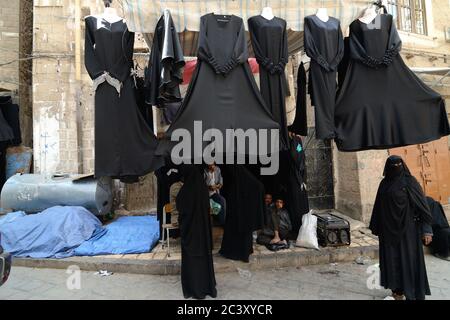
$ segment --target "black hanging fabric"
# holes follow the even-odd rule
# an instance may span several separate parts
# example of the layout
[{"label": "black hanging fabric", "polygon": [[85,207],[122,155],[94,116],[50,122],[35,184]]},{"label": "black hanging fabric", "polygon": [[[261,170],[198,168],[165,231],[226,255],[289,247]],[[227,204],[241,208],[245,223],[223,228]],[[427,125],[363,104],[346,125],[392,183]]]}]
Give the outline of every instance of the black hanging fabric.
[{"label": "black hanging fabric", "polygon": [[[218,129],[225,138],[227,129],[278,129],[278,125],[266,107],[261,95],[258,89],[248,63],[248,52],[244,26],[242,19],[233,15],[229,16],[210,14],[201,17],[199,38],[198,61],[183,103],[175,119],[167,131],[158,151],[159,154],[169,154],[173,145],[170,141],[173,132],[177,129],[187,129],[194,137],[194,121],[202,121],[202,131],[213,128]],[[200,152],[192,154],[192,158],[203,158],[203,148],[210,143],[205,141]],[[216,154],[227,153],[226,149],[220,150],[216,149]],[[249,155],[250,151],[248,147],[244,153]],[[199,148],[191,148],[195,153]]]},{"label": "black hanging fabric", "polygon": [[288,176],[286,177],[287,187],[286,189],[287,193],[286,206],[289,213],[292,224],[292,229],[293,233],[298,233],[302,222],[302,218],[304,214],[309,212],[309,204],[308,195],[306,187],[307,180],[306,179],[306,157],[301,136],[291,135],[290,140],[290,151]]},{"label": "black hanging fabric", "polygon": [[8,143],[6,142],[0,142],[0,193],[6,181],[6,171],[7,167],[6,154]]},{"label": "black hanging fabric", "polygon": [[182,256],[181,273],[181,280],[184,297],[189,298],[203,299],[208,295],[215,298],[217,294],[212,254],[212,230],[211,232],[209,193],[200,167],[192,165],[183,165],[182,172],[184,183],[178,194],[176,201],[176,205],[179,211],[179,216],[181,239]]},{"label": "black hanging fabric", "polygon": [[380,183],[376,197],[369,227],[374,235],[379,236],[380,262],[380,282],[385,288],[395,290],[399,289],[403,291],[407,299],[424,299],[426,295],[430,295],[430,290],[428,282],[423,250],[422,234],[429,231],[432,218],[426,198],[421,187],[417,181],[411,174],[403,160],[397,156],[390,156],[386,162],[384,173],[384,178]]},{"label": "black hanging fabric", "polygon": [[336,143],[340,151],[355,151],[371,149],[385,149],[428,142],[450,134],[450,129],[444,101],[440,95],[427,86],[406,66],[399,53],[401,46],[401,41],[391,15],[387,14],[380,14],[373,20],[377,23],[365,24],[358,19],[351,23],[349,44],[350,52],[350,60],[343,84],[336,102],[335,117],[335,122],[337,134]]},{"label": "black hanging fabric", "polygon": [[253,252],[253,232],[262,228],[264,221],[264,185],[243,165],[228,165],[223,167],[223,175],[224,181],[223,194],[227,201],[227,208],[225,225],[221,248],[219,252],[221,255],[229,259],[249,262],[249,257]]},{"label": "black hanging fabric", "polygon": [[10,141],[10,146],[17,146],[22,143],[21,132],[20,121],[19,110],[19,106],[13,103],[11,96],[0,96],[0,110],[3,115],[4,119],[11,129],[13,133],[13,137]]},{"label": "black hanging fabric", "polygon": [[343,38],[340,23],[338,19],[331,17],[325,22],[315,15],[305,17],[304,23],[304,44],[306,53],[311,59],[309,74],[308,90],[315,113],[315,127],[317,139],[331,139],[335,137],[334,113],[337,86],[336,81],[336,71],[344,52]]},{"label": "black hanging fabric", "polygon": [[158,142],[152,131],[145,121],[138,109],[136,102],[134,81],[130,75],[133,64],[134,33],[129,31],[123,19],[112,24],[101,17],[89,16],[85,20],[86,24],[85,47],[85,63],[87,71],[94,83],[95,93],[95,176],[99,177],[106,176],[117,178],[133,176],[143,176],[157,169],[163,165],[163,159],[154,155]]},{"label": "black hanging fabric", "polygon": [[288,127],[289,131],[302,136],[307,136],[308,132],[307,121],[307,98],[306,85],[307,81],[306,72],[303,62],[302,61],[298,68],[297,77],[297,85],[296,108],[295,119],[291,126]]},{"label": "black hanging fabric", "polygon": [[7,98],[2,98],[2,100],[0,100],[0,108],[1,106],[0,113],[0,142],[5,142],[10,143],[14,138],[14,132],[10,125],[5,118],[2,111],[3,111],[3,103],[6,102],[5,105],[8,104],[11,98],[9,97],[5,97]]},{"label": "black hanging fabric", "polygon": [[432,241],[431,246],[433,253],[438,254],[443,257],[450,257],[450,226],[442,206],[439,202],[430,197],[427,197],[427,201],[432,215],[432,225],[433,237]]},{"label": "black hanging fabric", "polygon": [[185,64],[184,56],[177,32],[169,10],[164,10],[163,14],[159,20],[155,28],[148,69],[149,71],[146,80],[148,89],[146,102],[150,105],[159,106],[165,103],[170,102],[181,101],[182,99],[179,87],[183,80],[183,68]]},{"label": "black hanging fabric", "polygon": [[142,116],[144,120],[151,130],[154,131],[153,124],[153,117],[152,106],[146,103],[146,98],[145,98],[147,90],[146,86],[145,85],[145,78],[137,76],[135,77],[136,85],[136,99],[137,105]]},{"label": "black hanging fabric", "polygon": [[286,21],[277,17],[269,20],[260,15],[249,18],[248,25],[252,46],[258,63],[260,67],[259,71],[260,77],[260,90],[264,100],[273,117],[278,123],[280,127],[280,138],[285,149],[288,148],[288,136],[285,101],[287,94],[287,84],[285,72],[285,67],[288,62],[288,46],[286,25]]}]

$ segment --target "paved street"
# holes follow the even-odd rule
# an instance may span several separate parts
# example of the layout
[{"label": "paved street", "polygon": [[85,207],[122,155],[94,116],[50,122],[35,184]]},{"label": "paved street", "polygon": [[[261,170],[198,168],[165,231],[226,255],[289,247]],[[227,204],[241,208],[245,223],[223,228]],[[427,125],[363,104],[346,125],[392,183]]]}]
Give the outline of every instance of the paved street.
[{"label": "paved street", "polygon": [[[216,275],[218,294],[218,299],[383,299],[389,292],[385,290],[370,290],[367,285],[367,281],[371,274],[366,272],[369,267],[378,261],[372,261],[366,265],[360,265],[353,263],[311,266],[306,267],[252,272],[245,270],[239,270],[229,273],[220,273]],[[108,276],[97,275],[93,272],[81,272],[81,276],[77,278],[77,273],[67,274],[66,270],[48,269],[35,269],[15,267],[9,280],[0,290],[0,299],[183,299],[180,280],[179,276],[159,276],[128,274],[115,274]],[[431,299],[450,299],[450,263],[427,255],[427,265],[432,293]],[[69,290],[66,282],[75,289]],[[75,288],[79,285],[80,289]]]}]

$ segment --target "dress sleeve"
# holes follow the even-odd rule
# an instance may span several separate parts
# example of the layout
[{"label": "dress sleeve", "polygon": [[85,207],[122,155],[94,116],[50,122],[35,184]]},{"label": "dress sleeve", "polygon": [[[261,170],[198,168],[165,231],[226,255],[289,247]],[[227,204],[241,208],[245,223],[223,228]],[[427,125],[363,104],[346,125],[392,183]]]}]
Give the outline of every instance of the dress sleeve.
[{"label": "dress sleeve", "polygon": [[[380,191],[381,184],[380,184],[376,197],[374,205],[370,222],[369,227],[371,231],[375,236],[379,236],[380,234],[380,218],[381,211],[380,204],[381,200]],[[383,182],[384,181],[380,182],[383,183]]]},{"label": "dress sleeve", "polygon": [[216,74],[220,74],[221,72],[221,67],[218,63],[217,61],[212,54],[211,50],[210,45],[207,38],[207,23],[206,18],[204,15],[201,19],[200,24],[199,39],[198,58],[208,63],[213,69]]},{"label": "dress sleeve", "polygon": [[414,206],[415,210],[415,214],[421,224],[432,224],[432,217],[430,209],[424,193],[421,186],[418,182],[415,177],[411,176],[409,179],[407,189],[409,197]]},{"label": "dress sleeve", "polygon": [[343,57],[344,53],[344,41],[340,23],[339,22],[338,29],[338,43],[337,52],[335,57],[331,63],[329,65],[331,70],[336,71]]},{"label": "dress sleeve", "polygon": [[247,62],[249,57],[247,43],[245,36],[245,32],[244,25],[242,20],[240,20],[240,25],[236,41],[233,49],[233,53],[229,61],[222,66],[221,67],[221,72],[224,76],[226,75],[239,65]]},{"label": "dress sleeve", "polygon": [[328,72],[332,71],[330,67],[330,66],[326,60],[320,53],[316,46],[314,39],[311,32],[310,21],[311,20],[306,17],[305,16],[304,25],[304,45],[306,53],[310,58],[316,62],[323,68]]},{"label": "dress sleeve", "polygon": [[91,79],[95,80],[94,79],[101,75],[104,71],[95,53],[95,43],[94,28],[92,24],[92,17],[86,17],[85,20],[86,27],[85,30],[85,66]]}]

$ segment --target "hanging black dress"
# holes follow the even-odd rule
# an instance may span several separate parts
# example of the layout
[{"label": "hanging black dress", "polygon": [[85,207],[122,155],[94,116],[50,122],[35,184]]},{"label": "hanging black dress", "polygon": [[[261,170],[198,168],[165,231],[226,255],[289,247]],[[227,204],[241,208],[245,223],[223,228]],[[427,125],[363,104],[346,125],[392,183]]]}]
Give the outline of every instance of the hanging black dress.
[{"label": "hanging black dress", "polygon": [[432,250],[434,254],[438,254],[443,257],[450,257],[450,226],[442,206],[439,202],[430,197],[427,197],[428,204],[433,218],[432,225],[433,237],[431,245]]},{"label": "hanging black dress", "polygon": [[12,103],[11,101],[11,97],[0,97],[0,192],[6,180],[6,155],[7,147],[11,145],[11,143],[14,139],[15,135],[13,130],[3,115],[3,108],[5,108]]},{"label": "hanging black dress", "polygon": [[277,17],[269,20],[260,15],[249,18],[248,23],[248,27],[255,56],[260,67],[260,90],[266,104],[273,116],[280,126],[280,137],[284,147],[288,148],[288,135],[285,103],[287,91],[287,85],[285,73],[285,67],[288,62],[288,47],[287,38],[286,21]]},{"label": "hanging black dress", "polygon": [[[199,38],[198,61],[182,106],[166,133],[166,143],[176,129],[187,129],[194,138],[194,121],[202,121],[202,131],[212,128],[218,129],[225,138],[227,129],[279,129],[278,125],[273,119],[264,102],[258,89],[248,63],[248,53],[244,27],[242,19],[233,15],[229,16],[217,15],[210,13],[201,17]],[[175,144],[169,143],[161,146],[158,153],[166,153]],[[193,147],[193,158],[202,158],[202,150]],[[227,149],[221,150],[216,149],[217,154],[226,153]],[[249,154],[251,150],[246,150],[244,154]],[[205,147],[210,143],[204,143]]]},{"label": "hanging black dress", "polygon": [[89,16],[85,18],[86,25],[85,48],[85,66],[91,78],[94,82],[95,94],[95,173],[96,177],[109,176],[115,178],[120,178],[128,176],[142,176],[160,167],[163,163],[161,158],[153,156],[158,142],[143,118],[136,105],[134,85],[130,72],[133,65],[132,61],[134,41],[134,33],[129,32],[124,20],[111,23],[100,17]]},{"label": "hanging black dress", "polygon": [[342,58],[344,51],[343,37],[339,20],[333,17],[329,17],[328,21],[324,22],[315,15],[305,17],[304,23],[304,43],[306,54],[311,58],[311,62],[309,72],[309,80],[308,87],[312,105],[315,107],[315,126],[317,139],[331,139],[335,137],[334,115],[337,84],[336,83],[336,73],[338,65]]},{"label": "hanging black dress", "polygon": [[308,132],[307,121],[307,110],[306,87],[307,79],[306,74],[306,70],[302,61],[298,69],[297,76],[297,85],[296,108],[295,119],[291,126],[288,127],[289,131],[302,136],[307,136]]},{"label": "hanging black dress", "polygon": [[176,205],[179,210],[179,217],[181,237],[182,258],[181,273],[181,280],[184,297],[187,298],[192,297],[198,299],[202,299],[209,295],[216,298],[217,293],[212,254],[212,236],[209,210],[210,206],[209,199],[209,193],[200,167],[192,165],[184,165],[181,171],[184,181],[184,183],[178,194],[176,201]]},{"label": "hanging black dress", "polygon": [[155,29],[148,69],[148,76],[146,80],[148,89],[147,103],[156,106],[160,106],[165,103],[172,102],[181,101],[181,95],[179,87],[183,80],[183,67],[185,64],[184,57],[178,35],[169,10],[164,10],[164,13],[159,20]]},{"label": "hanging black dress", "polygon": [[423,249],[422,238],[423,233],[430,228],[432,217],[424,194],[418,182],[410,173],[406,165],[399,156],[390,156],[387,161],[384,172],[384,177],[379,186],[369,227],[374,235],[379,236],[380,283],[384,288],[394,290],[402,290],[408,300],[425,299],[425,295],[430,295],[430,290],[428,282]]},{"label": "hanging black dress", "polygon": [[309,205],[308,194],[306,188],[306,158],[301,137],[294,135],[290,138],[290,141],[289,174],[286,180],[288,184],[287,191],[286,207],[287,207],[292,225],[292,229],[293,233],[298,233],[302,220],[303,215],[309,212]]},{"label": "hanging black dress", "polygon": [[374,20],[378,23],[366,24],[357,19],[351,23],[349,44],[350,54],[350,60],[343,84],[336,102],[335,121],[337,132],[336,142],[340,151],[356,151],[370,149],[384,149],[428,142],[449,134],[450,132],[444,101],[440,95],[428,87],[406,66],[399,53],[401,46],[401,41],[391,15],[387,14],[380,14]]},{"label": "hanging black dress", "polygon": [[227,202],[227,209],[225,225],[221,248],[219,252],[221,255],[229,259],[249,262],[249,257],[253,252],[253,231],[261,229],[264,222],[264,185],[243,165],[228,165],[224,167],[224,183],[223,192]]}]

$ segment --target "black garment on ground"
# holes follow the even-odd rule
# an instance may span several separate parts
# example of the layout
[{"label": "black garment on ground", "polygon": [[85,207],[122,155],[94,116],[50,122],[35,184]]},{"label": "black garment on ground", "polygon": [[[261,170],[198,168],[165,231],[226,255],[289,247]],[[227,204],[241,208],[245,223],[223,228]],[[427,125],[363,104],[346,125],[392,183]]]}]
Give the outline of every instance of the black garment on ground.
[{"label": "black garment on ground", "polygon": [[339,20],[333,17],[329,17],[329,20],[325,22],[315,15],[305,17],[304,23],[304,43],[306,54],[311,58],[308,89],[311,98],[311,102],[315,110],[315,126],[317,139],[331,139],[335,137],[334,115],[337,84],[336,83],[336,74],[337,68],[342,58],[344,51],[343,37]]},{"label": "black garment on ground", "polygon": [[88,16],[85,20],[86,24],[85,49],[85,65],[91,79],[95,79],[107,72],[113,78],[121,82],[120,95],[117,89],[106,81],[98,85],[95,95],[95,177],[109,176],[115,178],[126,176],[141,176],[153,171],[163,165],[163,160],[154,155],[158,142],[156,138],[139,111],[136,103],[134,82],[130,74],[133,62],[134,33],[129,32],[124,20],[111,23],[100,17]]},{"label": "black garment on ground", "polygon": [[450,228],[449,223],[446,216],[441,204],[430,197],[427,197],[428,204],[433,218],[432,224],[433,238],[431,244],[431,246],[433,253],[437,253],[444,257],[448,257],[450,253]]},{"label": "black garment on ground", "polygon": [[288,127],[289,131],[302,136],[307,136],[308,132],[307,121],[307,99],[306,85],[307,81],[306,76],[306,70],[302,61],[298,69],[297,78],[297,85],[296,108],[295,119],[291,126]]},{"label": "black garment on ground", "polygon": [[10,141],[10,146],[17,146],[22,143],[20,123],[19,109],[18,105],[13,103],[11,96],[2,96],[0,99],[0,110],[4,118],[12,130],[13,132],[13,137]]},{"label": "black garment on ground", "polygon": [[288,184],[287,191],[286,207],[288,210],[292,224],[292,230],[293,234],[297,234],[301,225],[303,215],[309,212],[309,207],[308,194],[306,188],[306,158],[301,137],[293,135],[290,139],[290,147],[289,172],[286,180]]},{"label": "black garment on ground", "polygon": [[280,138],[285,148],[288,148],[288,134],[285,102],[288,89],[285,72],[285,67],[288,62],[288,45],[287,38],[286,21],[277,17],[269,20],[260,15],[256,15],[248,20],[248,25],[251,41],[256,59],[259,65],[260,81],[260,90],[264,100],[273,117],[278,123],[280,127]]},{"label": "black garment on ground", "polygon": [[384,173],[384,177],[379,186],[373,210],[370,226],[371,232],[379,237],[380,282],[384,288],[394,290],[399,289],[403,290],[407,299],[425,299],[425,295],[430,295],[430,290],[428,282],[423,250],[422,235],[425,226],[431,224],[432,217],[424,194],[418,182],[410,173],[406,165],[400,157],[392,156],[387,159]]},{"label": "black garment on ground", "polygon": [[177,32],[170,13],[168,10],[164,10],[164,13],[159,20],[155,28],[148,69],[149,69],[148,76],[146,79],[148,89],[146,101],[149,105],[159,106],[166,102],[182,101],[179,85],[183,80],[183,68],[185,64],[184,56]]},{"label": "black garment on ground", "polygon": [[337,134],[336,142],[340,151],[354,151],[370,149],[384,149],[414,144],[419,144],[438,139],[449,134],[450,130],[444,101],[440,95],[428,87],[406,66],[399,53],[401,46],[401,41],[391,15],[387,14],[381,14],[375,19],[380,26],[372,24],[368,25],[357,19],[350,24],[350,60],[343,85],[336,102],[335,119]]},{"label": "black garment on ground", "polygon": [[264,187],[260,181],[243,165],[228,165],[223,167],[223,174],[224,181],[223,194],[227,201],[227,210],[224,231],[221,248],[219,252],[224,257],[234,260],[249,261],[249,257],[253,252],[253,241],[252,232],[262,228],[264,220]]},{"label": "black garment on ground", "polygon": [[201,168],[191,165],[187,165],[183,167],[182,173],[184,178],[184,183],[178,194],[176,201],[176,205],[179,212],[179,217],[181,237],[182,258],[181,271],[181,278],[183,293],[185,298],[192,297],[198,299],[204,299],[207,295],[217,297],[216,284],[212,254],[212,248],[213,244],[209,210],[210,209],[209,198],[209,192],[204,180]]},{"label": "black garment on ground", "polygon": [[[248,63],[248,51],[243,22],[241,18],[234,16],[215,15],[211,13],[201,17],[199,38],[198,61],[185,98],[176,118],[172,123],[167,132],[165,142],[157,151],[161,154],[169,153],[174,144],[169,141],[174,130],[181,128],[188,130],[194,137],[194,121],[202,121],[203,132],[212,128],[218,129],[225,138],[227,129],[275,129],[279,127],[266,107],[261,95],[258,89]],[[193,148],[193,158],[202,159],[204,149]],[[216,150],[216,154],[221,154],[228,150]],[[203,147],[207,146],[210,142],[204,142]],[[247,149],[244,154],[253,153]]]}]

